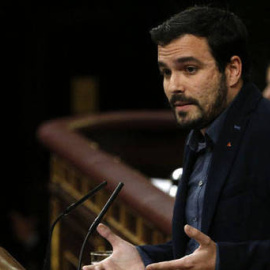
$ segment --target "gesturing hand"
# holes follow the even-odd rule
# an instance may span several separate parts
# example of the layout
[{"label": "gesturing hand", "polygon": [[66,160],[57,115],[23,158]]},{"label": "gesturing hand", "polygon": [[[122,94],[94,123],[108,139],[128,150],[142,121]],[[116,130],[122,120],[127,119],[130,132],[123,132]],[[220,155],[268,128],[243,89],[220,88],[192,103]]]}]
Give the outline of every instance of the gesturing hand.
[{"label": "gesturing hand", "polygon": [[214,270],[216,262],[216,243],[211,240],[212,239],[198,230],[188,225],[186,225],[184,229],[186,234],[191,238],[195,239],[200,245],[198,249],[197,249],[191,254],[184,257],[180,259],[169,261],[152,264],[147,266],[146,270],[156,270],[160,269],[165,270],[174,270],[172,269],[179,270],[189,269],[196,270]]},{"label": "gesturing hand", "polygon": [[81,269],[86,270],[95,270],[93,269],[104,270],[144,270],[145,268],[140,256],[135,246],[134,246],[113,233],[111,231],[108,227],[103,224],[99,224],[97,228],[98,233],[103,237],[109,241],[113,248],[113,252],[111,256],[97,264],[85,266]]}]

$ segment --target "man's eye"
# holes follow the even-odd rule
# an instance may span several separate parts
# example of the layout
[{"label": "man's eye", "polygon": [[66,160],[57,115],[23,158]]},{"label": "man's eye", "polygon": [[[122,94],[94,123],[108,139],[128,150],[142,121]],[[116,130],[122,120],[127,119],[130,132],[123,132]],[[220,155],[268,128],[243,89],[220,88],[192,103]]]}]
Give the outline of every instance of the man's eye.
[{"label": "man's eye", "polygon": [[192,74],[193,74],[199,69],[197,67],[193,66],[187,66],[185,69],[187,73]]},{"label": "man's eye", "polygon": [[165,77],[171,76],[170,75],[171,73],[169,69],[162,69],[164,70],[160,70],[160,74]]}]

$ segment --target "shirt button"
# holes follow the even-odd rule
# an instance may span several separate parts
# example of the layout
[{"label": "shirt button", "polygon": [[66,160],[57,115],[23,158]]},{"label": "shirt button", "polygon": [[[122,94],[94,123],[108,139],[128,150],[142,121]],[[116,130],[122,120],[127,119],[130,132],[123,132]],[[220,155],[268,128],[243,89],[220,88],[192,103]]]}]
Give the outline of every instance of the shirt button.
[{"label": "shirt button", "polygon": [[193,222],[197,222],[198,220],[197,216],[196,218],[195,216],[193,219]]},{"label": "shirt button", "polygon": [[203,180],[199,181],[198,186],[200,186],[200,188],[203,184],[203,181],[201,181]]}]

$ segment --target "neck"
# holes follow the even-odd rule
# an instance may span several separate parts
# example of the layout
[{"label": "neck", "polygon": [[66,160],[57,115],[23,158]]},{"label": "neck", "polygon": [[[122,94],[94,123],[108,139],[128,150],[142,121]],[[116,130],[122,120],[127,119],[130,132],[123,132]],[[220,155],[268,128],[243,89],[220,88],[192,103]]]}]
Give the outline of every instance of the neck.
[{"label": "neck", "polygon": [[243,81],[241,78],[236,84],[228,87],[227,104],[227,108],[236,97],[242,88],[243,86]]}]

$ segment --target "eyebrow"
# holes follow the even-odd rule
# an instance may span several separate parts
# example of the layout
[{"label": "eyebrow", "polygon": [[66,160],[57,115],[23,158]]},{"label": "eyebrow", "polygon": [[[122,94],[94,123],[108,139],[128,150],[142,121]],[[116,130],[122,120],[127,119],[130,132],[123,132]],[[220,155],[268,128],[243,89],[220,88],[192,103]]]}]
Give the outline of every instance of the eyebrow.
[{"label": "eyebrow", "polygon": [[[191,56],[187,56],[189,57],[182,57],[175,60],[177,61],[174,61],[178,64],[181,64],[189,62],[196,62],[198,64],[202,65],[203,63],[199,60],[198,59]],[[167,66],[164,62],[160,61],[158,61],[158,66],[161,67],[167,67]]]}]

